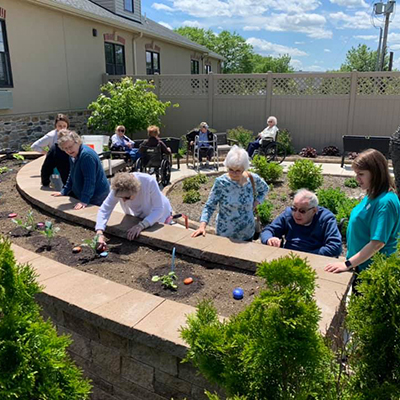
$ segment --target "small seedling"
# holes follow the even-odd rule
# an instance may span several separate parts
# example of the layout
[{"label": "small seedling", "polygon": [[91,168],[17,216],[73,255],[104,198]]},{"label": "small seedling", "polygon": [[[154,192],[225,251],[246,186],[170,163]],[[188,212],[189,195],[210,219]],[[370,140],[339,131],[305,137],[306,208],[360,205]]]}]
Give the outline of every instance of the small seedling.
[{"label": "small seedling", "polygon": [[33,151],[32,147],[30,147],[32,146],[28,144],[25,144],[21,145],[21,147],[24,151],[29,152]]},{"label": "small seedling", "polygon": [[6,173],[7,172],[11,170],[9,168],[5,166],[6,167],[1,167],[0,170],[0,174]]},{"label": "small seedling", "polygon": [[44,230],[40,231],[39,232],[45,236],[46,236],[48,242],[47,247],[50,248],[51,248],[51,240],[55,237],[57,233],[60,229],[59,227],[54,227],[53,223],[50,221],[46,221],[45,223]]},{"label": "small seedling", "polygon": [[97,254],[99,244],[98,239],[99,239],[99,235],[95,235],[92,239],[89,239],[83,240],[82,246],[90,247],[95,257]]},{"label": "small seedling", "polygon": [[25,159],[23,155],[19,154],[13,154],[13,158],[16,160],[20,161],[24,161]]},{"label": "small seedling", "polygon": [[152,277],[152,281],[154,282],[158,282],[160,281],[165,288],[172,290],[177,290],[177,286],[174,282],[177,278],[177,277],[174,271],[170,271],[167,275],[160,276],[156,275]]},{"label": "small seedling", "polygon": [[34,231],[36,228],[35,220],[34,219],[33,214],[33,210],[30,210],[27,215],[26,220],[26,221],[21,220],[23,219],[19,219],[13,218],[12,221],[13,222],[19,226],[30,232]]}]

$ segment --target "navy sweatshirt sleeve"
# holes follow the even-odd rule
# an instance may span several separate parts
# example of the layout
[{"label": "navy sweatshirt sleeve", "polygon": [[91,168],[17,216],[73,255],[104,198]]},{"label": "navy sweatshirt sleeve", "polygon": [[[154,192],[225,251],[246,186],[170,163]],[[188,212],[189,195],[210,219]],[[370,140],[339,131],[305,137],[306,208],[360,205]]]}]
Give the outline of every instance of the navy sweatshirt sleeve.
[{"label": "navy sweatshirt sleeve", "polygon": [[267,242],[270,238],[275,237],[281,238],[286,234],[287,230],[287,223],[288,211],[291,208],[287,208],[284,212],[277,217],[275,219],[271,224],[266,226],[263,230],[261,234],[261,241],[263,244],[267,244]]}]

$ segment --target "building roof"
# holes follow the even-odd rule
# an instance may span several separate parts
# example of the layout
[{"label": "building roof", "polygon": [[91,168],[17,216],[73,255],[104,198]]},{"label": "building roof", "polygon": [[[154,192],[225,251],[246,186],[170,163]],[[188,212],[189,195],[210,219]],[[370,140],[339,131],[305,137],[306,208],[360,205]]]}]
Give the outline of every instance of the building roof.
[{"label": "building roof", "polygon": [[103,19],[107,19],[127,30],[133,30],[156,38],[160,38],[184,47],[188,47],[199,52],[206,53],[211,57],[222,60],[224,59],[222,56],[210,50],[204,46],[198,44],[181,35],[180,35],[148,18],[141,16],[141,22],[118,15],[95,3],[91,0],[37,0],[34,2],[49,5],[58,5],[65,6],[62,8],[68,8],[72,12],[79,15],[84,16],[83,14],[90,14],[94,17],[99,17]]}]

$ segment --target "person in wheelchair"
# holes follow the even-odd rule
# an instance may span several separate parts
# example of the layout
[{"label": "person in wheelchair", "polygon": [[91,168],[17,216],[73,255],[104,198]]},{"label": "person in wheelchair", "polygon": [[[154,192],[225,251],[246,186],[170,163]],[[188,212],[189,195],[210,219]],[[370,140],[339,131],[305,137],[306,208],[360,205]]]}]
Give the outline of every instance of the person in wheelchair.
[{"label": "person in wheelchair", "polygon": [[252,157],[254,152],[258,149],[263,142],[263,140],[266,141],[274,141],[276,140],[276,136],[279,130],[277,126],[277,118],[273,116],[269,116],[267,120],[268,125],[263,131],[258,134],[257,139],[253,142],[249,143],[247,150],[248,154],[250,158]]},{"label": "person in wheelchair", "polygon": [[111,138],[111,143],[110,150],[113,151],[125,152],[132,160],[134,162],[141,156],[137,148],[134,148],[135,142],[125,135],[126,130],[123,125],[118,125],[115,130],[115,134]]},{"label": "person in wheelchair", "polygon": [[188,133],[186,136],[189,145],[193,150],[195,142],[195,138],[198,134],[199,138],[199,145],[200,149],[199,154],[199,162],[202,162],[202,158],[205,156],[207,160],[206,167],[213,157],[214,151],[212,143],[213,143],[213,134],[209,130],[209,125],[205,122],[201,122],[198,130],[194,130]]},{"label": "person in wheelchair", "polygon": [[171,154],[171,149],[165,145],[165,144],[160,138],[160,131],[158,126],[152,125],[147,128],[148,138],[148,139],[143,142],[140,146],[139,148],[139,152],[142,153],[144,152],[144,148],[149,147],[155,147],[160,146],[162,154],[167,154],[167,155]]}]

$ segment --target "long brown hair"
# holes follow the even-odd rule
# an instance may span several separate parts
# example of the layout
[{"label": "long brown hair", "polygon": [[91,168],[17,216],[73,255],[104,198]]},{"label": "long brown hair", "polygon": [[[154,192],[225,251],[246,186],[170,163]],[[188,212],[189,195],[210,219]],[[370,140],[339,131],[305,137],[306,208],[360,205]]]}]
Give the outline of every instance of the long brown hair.
[{"label": "long brown hair", "polygon": [[395,191],[394,183],[388,168],[388,163],[384,155],[376,149],[367,149],[358,155],[351,165],[354,170],[368,170],[371,174],[371,179],[370,186],[368,190],[368,194],[369,198],[374,199],[384,192]]}]

